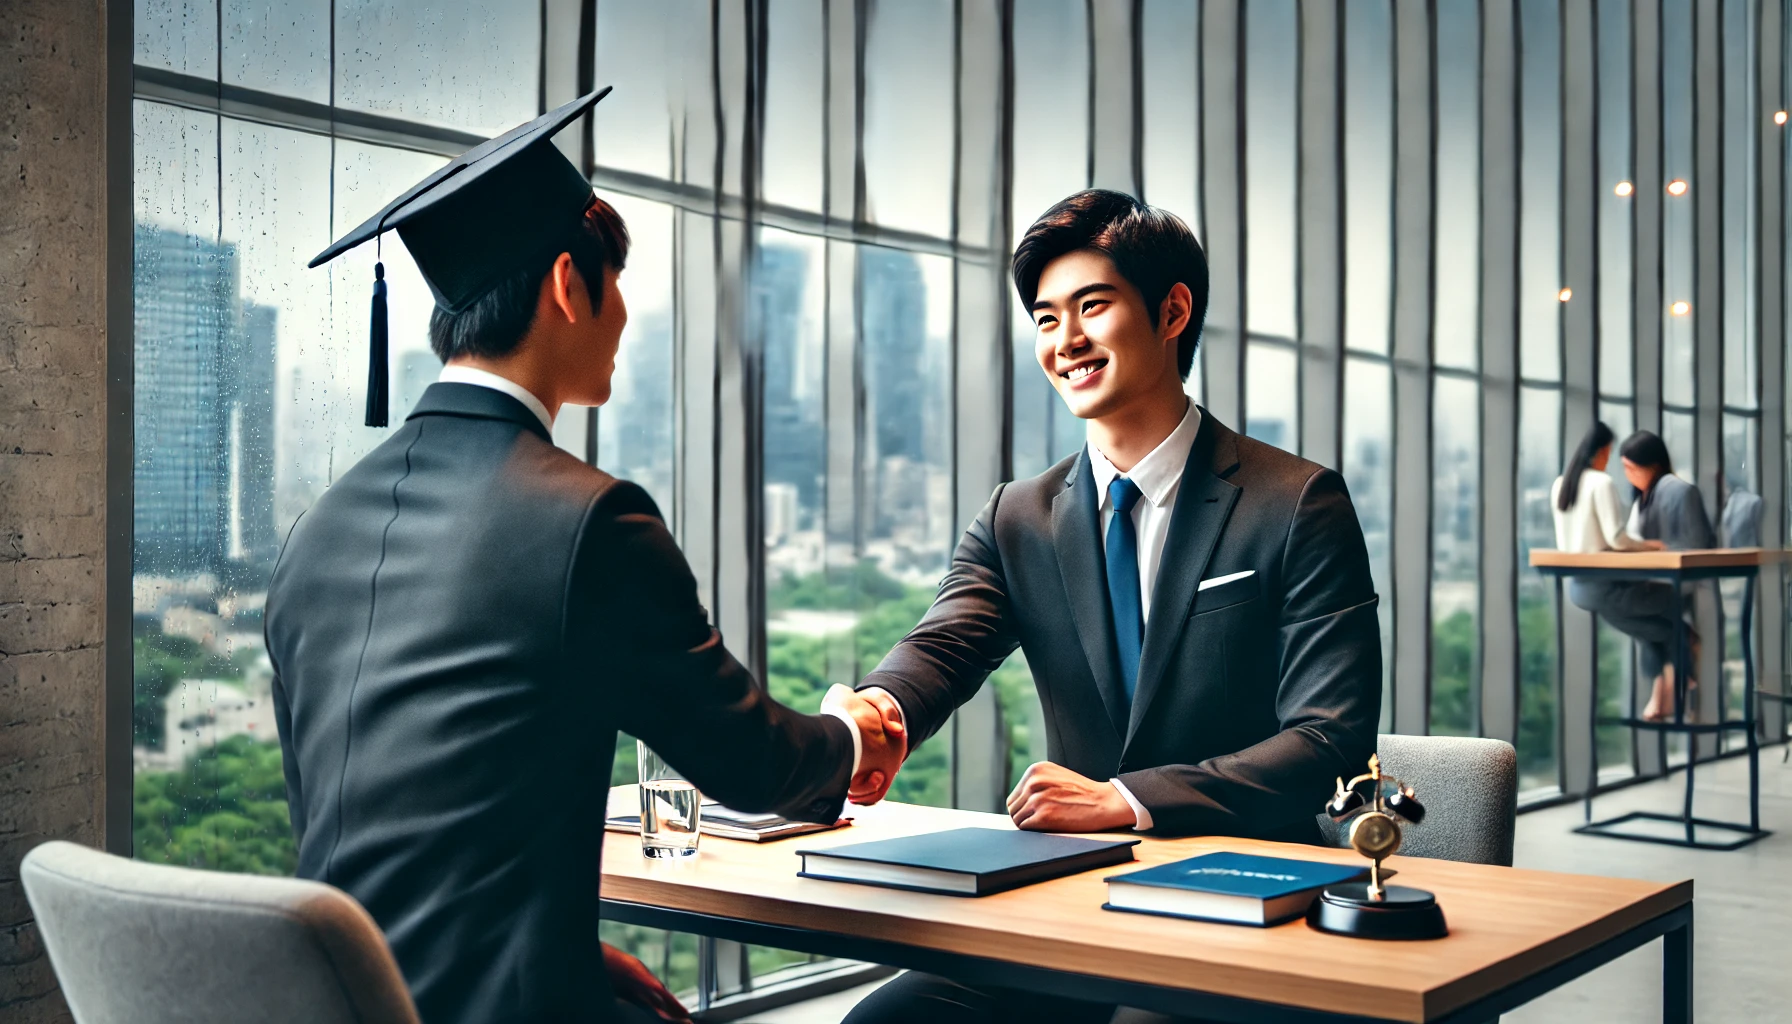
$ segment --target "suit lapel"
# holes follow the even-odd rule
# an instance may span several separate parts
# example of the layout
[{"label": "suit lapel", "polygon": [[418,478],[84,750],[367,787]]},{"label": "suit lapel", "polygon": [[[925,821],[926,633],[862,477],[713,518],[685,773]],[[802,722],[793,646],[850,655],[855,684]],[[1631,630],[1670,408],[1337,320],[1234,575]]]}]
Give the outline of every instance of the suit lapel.
[{"label": "suit lapel", "polygon": [[1160,686],[1170,658],[1182,636],[1196,590],[1239,495],[1239,488],[1223,478],[1237,466],[1236,435],[1203,409],[1203,421],[1183,473],[1169,527],[1144,635],[1138,683],[1124,738],[1130,743]]},{"label": "suit lapel", "polygon": [[1066,486],[1052,501],[1053,542],[1076,630],[1117,739],[1125,734],[1127,718],[1125,692],[1119,677],[1118,658],[1112,626],[1093,477],[1086,450],[1078,456]]}]

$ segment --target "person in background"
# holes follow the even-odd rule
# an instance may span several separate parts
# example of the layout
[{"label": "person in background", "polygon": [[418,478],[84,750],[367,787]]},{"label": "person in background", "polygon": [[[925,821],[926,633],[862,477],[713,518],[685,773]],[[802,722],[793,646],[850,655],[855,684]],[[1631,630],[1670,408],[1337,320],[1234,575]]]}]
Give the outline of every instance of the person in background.
[{"label": "person in background", "polygon": [[[1619,449],[1625,476],[1638,493],[1626,528],[1633,536],[1658,541],[1668,550],[1706,549],[1716,546],[1715,534],[1698,489],[1675,474],[1665,442],[1653,432],[1639,431],[1631,435]],[[1674,667],[1664,648],[1654,663],[1660,674],[1644,717],[1656,719],[1666,717],[1673,704]],[[1693,666],[1699,663],[1700,636],[1688,625]],[[1696,680],[1688,679],[1688,692],[1697,687]]]},{"label": "person in background", "polygon": [[[1630,533],[1624,525],[1613,479],[1606,472],[1615,435],[1604,422],[1595,422],[1579,443],[1562,475],[1552,485],[1551,500],[1557,549],[1573,553],[1662,550],[1660,540],[1645,540]],[[1568,596],[1574,605],[1597,615],[1636,641],[1644,653],[1643,662],[1653,681],[1651,698],[1643,715],[1654,720],[1662,716],[1664,680],[1661,674],[1669,644],[1673,641],[1679,602],[1671,583],[1642,580],[1613,580],[1575,577],[1569,581]]]}]

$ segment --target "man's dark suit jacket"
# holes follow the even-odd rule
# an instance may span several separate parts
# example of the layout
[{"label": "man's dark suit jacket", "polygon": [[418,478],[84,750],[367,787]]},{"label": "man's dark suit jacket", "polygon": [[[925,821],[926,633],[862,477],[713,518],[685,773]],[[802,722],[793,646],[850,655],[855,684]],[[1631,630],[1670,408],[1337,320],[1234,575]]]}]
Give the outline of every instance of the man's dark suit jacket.
[{"label": "man's dark suit jacket", "polygon": [[599,885],[605,801],[618,729],[644,740],[707,793],[731,806],[823,822],[836,819],[847,788],[853,749],[849,728],[836,719],[800,715],[773,702],[726,650],[699,603],[695,580],[644,490],[597,471],[555,447],[541,423],[520,402],[487,387],[439,383],[430,387],[405,425],[329,488],[293,529],[277,565],[267,601],[266,629],[292,824],[299,844],[298,876],[335,884],[362,902],[385,932],[425,1022],[604,1021],[613,1005],[599,945]]},{"label": "man's dark suit jacket", "polygon": [[[1157,835],[1218,834],[1318,843],[1316,819],[1338,778],[1361,773],[1375,747],[1382,678],[1377,608],[1361,528],[1339,474],[1234,432],[1204,410],[1176,498],[1146,628],[1134,703],[1127,707],[1112,629],[1094,481],[1085,449],[1034,479],[1003,484],[963,537],[931,611],[859,686],[886,688],[902,706],[913,745],[930,736],[1018,645],[1026,655],[1043,707],[1048,759],[1094,780],[1118,777],[1150,813]],[[1251,575],[1197,592],[1199,581],[1250,571]]]}]

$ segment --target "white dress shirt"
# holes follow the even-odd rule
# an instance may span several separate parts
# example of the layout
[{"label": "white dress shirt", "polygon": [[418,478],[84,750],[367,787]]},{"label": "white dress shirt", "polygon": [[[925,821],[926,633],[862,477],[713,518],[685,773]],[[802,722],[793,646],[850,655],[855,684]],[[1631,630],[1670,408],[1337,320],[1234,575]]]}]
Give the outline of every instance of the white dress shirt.
[{"label": "white dress shirt", "polygon": [[537,417],[551,434],[553,427],[553,418],[543,403],[532,393],[514,381],[491,372],[463,365],[449,365],[444,367],[438,378],[439,383],[460,383],[484,387],[501,392],[519,401]]},{"label": "white dress shirt", "polygon": [[1551,487],[1550,504],[1553,515],[1557,550],[1573,553],[1592,553],[1611,550],[1625,551],[1646,549],[1647,545],[1632,534],[1639,528],[1633,523],[1627,530],[1620,512],[1614,481],[1607,473],[1589,468],[1581,472],[1574,504],[1564,512],[1557,503],[1565,479],[1559,476]]},{"label": "white dress shirt", "polygon": [[1144,499],[1135,503],[1131,513],[1136,531],[1143,621],[1149,621],[1153,591],[1167,537],[1169,523],[1187,459],[1193,447],[1201,419],[1199,409],[1191,402],[1182,421],[1168,437],[1123,475],[1091,441],[1087,445],[1096,491],[1104,552],[1114,511],[1108,490],[1113,480],[1124,475],[1138,486]]},{"label": "white dress shirt", "polygon": [[[1183,420],[1168,437],[1124,474],[1091,442],[1086,444],[1096,489],[1104,552],[1114,510],[1109,493],[1110,482],[1123,475],[1133,481],[1144,496],[1131,510],[1137,539],[1142,619],[1149,622],[1152,595],[1161,563],[1170,521],[1186,463],[1195,441],[1201,420],[1199,409],[1190,401]],[[1118,778],[1109,780],[1133,810],[1136,830],[1148,830],[1154,823],[1149,811]]]},{"label": "white dress shirt", "polygon": [[[444,367],[437,381],[443,383],[460,383],[490,388],[518,400],[534,414],[551,434],[553,429],[553,420],[544,404],[532,393],[517,383],[494,373],[463,365],[450,365]],[[852,776],[857,774],[862,755],[862,740],[858,726],[846,710],[835,707],[825,707],[820,712],[837,718],[847,725],[853,746],[853,761]]]}]

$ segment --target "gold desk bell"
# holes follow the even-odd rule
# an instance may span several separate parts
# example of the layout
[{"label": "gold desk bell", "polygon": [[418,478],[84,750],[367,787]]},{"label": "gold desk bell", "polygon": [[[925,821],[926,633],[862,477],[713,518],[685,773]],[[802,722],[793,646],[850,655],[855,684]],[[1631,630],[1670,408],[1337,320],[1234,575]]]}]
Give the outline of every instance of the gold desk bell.
[{"label": "gold desk bell", "polygon": [[1346,882],[1327,887],[1309,908],[1308,923],[1319,930],[1358,937],[1378,939],[1435,939],[1448,934],[1443,914],[1431,892],[1408,887],[1384,885],[1383,861],[1400,849],[1403,839],[1401,820],[1415,825],[1424,819],[1425,809],[1410,786],[1382,772],[1378,755],[1370,755],[1369,772],[1354,778],[1347,784],[1339,778],[1336,793],[1326,806],[1327,814],[1340,823],[1355,816],[1347,832],[1350,846],[1371,862],[1368,882]]}]

